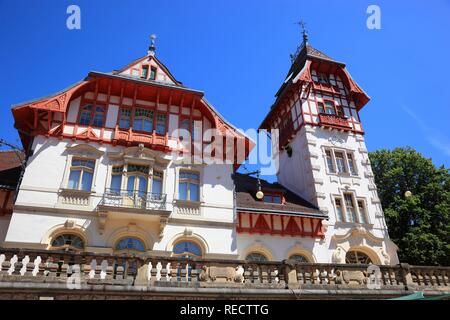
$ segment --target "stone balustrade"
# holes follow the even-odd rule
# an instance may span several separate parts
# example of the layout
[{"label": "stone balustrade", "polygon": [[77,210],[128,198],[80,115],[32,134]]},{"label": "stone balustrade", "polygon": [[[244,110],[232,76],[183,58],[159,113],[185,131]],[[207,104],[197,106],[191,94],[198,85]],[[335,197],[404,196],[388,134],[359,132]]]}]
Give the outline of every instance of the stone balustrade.
[{"label": "stone balustrade", "polygon": [[234,296],[238,293],[249,297],[272,298],[302,297],[311,298],[332,298],[338,296],[371,298],[376,297],[389,297],[409,294],[415,291],[426,291],[430,294],[450,293],[449,276],[450,267],[410,266],[406,264],[387,266],[339,264],[295,263],[289,260],[281,262],[253,262],[238,260],[189,260],[178,257],[162,257],[123,255],[107,255],[58,251],[45,251],[0,249],[0,296],[17,292],[31,292],[37,296],[42,292],[60,294],[89,292],[91,295],[114,296],[119,292],[123,295],[133,295],[139,292],[154,296],[162,295],[176,297],[180,295],[188,297],[220,297]]}]

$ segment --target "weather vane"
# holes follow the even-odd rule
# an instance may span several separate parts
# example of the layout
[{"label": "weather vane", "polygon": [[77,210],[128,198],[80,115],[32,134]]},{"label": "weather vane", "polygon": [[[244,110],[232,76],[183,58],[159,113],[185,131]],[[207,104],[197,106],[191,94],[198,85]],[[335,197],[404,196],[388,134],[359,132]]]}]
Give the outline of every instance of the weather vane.
[{"label": "weather vane", "polygon": [[302,31],[303,41],[306,44],[308,41],[308,34],[306,26],[306,24],[303,19],[301,20],[300,21],[295,24],[297,24],[299,25]]},{"label": "weather vane", "polygon": [[306,27],[306,24],[303,19],[298,22],[294,23],[300,26],[302,33],[303,41],[301,45],[299,45],[295,53],[290,55],[291,63],[294,63],[300,52],[304,45],[305,46],[306,46],[308,42],[308,35]]},{"label": "weather vane", "polygon": [[156,49],[155,41],[157,37],[156,36],[155,34],[151,34],[150,36],[150,40],[151,42],[149,48],[149,53],[153,55]]}]

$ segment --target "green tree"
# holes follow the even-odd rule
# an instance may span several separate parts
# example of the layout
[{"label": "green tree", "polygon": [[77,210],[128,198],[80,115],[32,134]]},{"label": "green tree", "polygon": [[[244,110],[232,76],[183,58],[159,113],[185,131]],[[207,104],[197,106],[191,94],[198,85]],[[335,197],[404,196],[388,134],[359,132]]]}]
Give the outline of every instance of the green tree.
[{"label": "green tree", "polygon": [[450,265],[450,170],[442,166],[438,169],[431,160],[424,157],[412,148],[407,147],[390,150],[379,150],[369,154],[380,198],[383,208],[391,239],[399,246],[399,261],[417,265]]}]

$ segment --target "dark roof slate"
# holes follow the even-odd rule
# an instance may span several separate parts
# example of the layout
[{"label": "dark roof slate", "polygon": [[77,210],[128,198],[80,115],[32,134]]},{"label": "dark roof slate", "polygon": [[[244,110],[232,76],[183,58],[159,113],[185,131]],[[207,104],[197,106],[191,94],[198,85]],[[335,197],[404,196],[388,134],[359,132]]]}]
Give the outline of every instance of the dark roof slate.
[{"label": "dark roof slate", "polygon": [[317,215],[325,218],[328,216],[322,212],[315,206],[285,187],[278,183],[271,183],[265,180],[260,179],[262,191],[267,193],[271,192],[283,194],[285,200],[284,204],[267,203],[256,198],[257,186],[257,178],[252,177],[241,173],[235,173],[233,177],[235,185],[237,208],[238,210],[245,211],[245,209],[249,209],[263,212],[267,209],[267,213],[271,213],[271,211],[275,211],[279,213],[301,215]]}]

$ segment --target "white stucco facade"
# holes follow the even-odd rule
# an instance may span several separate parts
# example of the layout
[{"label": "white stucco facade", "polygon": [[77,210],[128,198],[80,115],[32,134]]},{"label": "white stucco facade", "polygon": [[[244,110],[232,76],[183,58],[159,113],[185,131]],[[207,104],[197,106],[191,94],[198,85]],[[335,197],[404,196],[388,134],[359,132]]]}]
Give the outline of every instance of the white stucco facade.
[{"label": "white stucco facade", "polygon": [[[73,88],[71,92],[33,105],[17,107],[15,115],[20,124],[29,129],[31,122],[34,126],[25,172],[21,181],[12,216],[0,217],[0,245],[4,247],[52,250],[60,249],[71,242],[63,243],[65,235],[79,239],[78,250],[112,254],[124,250],[117,245],[124,239],[134,239],[140,243],[139,251],[149,255],[172,256],[178,243],[193,243],[198,249],[198,257],[219,259],[245,259],[252,254],[260,254],[268,260],[282,260],[301,255],[307,262],[326,263],[347,263],[349,251],[363,253],[373,264],[398,264],[395,244],[390,240],[369,160],[357,106],[348,93],[352,82],[345,84],[341,77],[331,74],[329,80],[334,89],[324,92],[311,90],[312,83],[318,82],[318,73],[313,69],[308,79],[302,77],[311,68],[310,60],[295,74],[288,76],[294,88],[279,108],[271,109],[271,128],[292,129],[284,147],[274,136],[272,148],[278,157],[277,177],[280,185],[308,202],[308,209],[320,212],[320,217],[312,217],[305,213],[295,213],[311,221],[310,230],[302,229],[300,233],[309,232],[311,236],[290,235],[283,233],[287,227],[281,219],[281,233],[251,232],[255,221],[251,221],[249,232],[239,232],[234,174],[236,167],[232,161],[228,164],[185,164],[186,157],[168,151],[180,148],[180,137],[175,131],[183,127],[192,133],[191,148],[194,159],[212,144],[213,138],[206,130],[213,128],[243,142],[246,138],[227,122],[204,100],[201,92],[182,87],[164,66],[151,55],[136,61],[114,75],[97,73],[91,76],[91,81]],[[321,117],[335,117],[339,126],[330,128]],[[280,197],[279,216],[295,215],[285,210]],[[329,102],[338,110],[330,116],[324,108]],[[27,113],[20,110],[31,106],[36,110]],[[234,145],[226,145],[220,149],[233,149]],[[269,216],[274,212],[258,212]],[[297,81],[305,82],[295,88]]]}]

